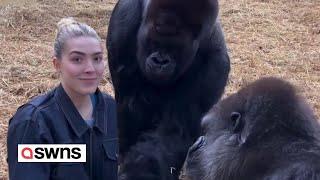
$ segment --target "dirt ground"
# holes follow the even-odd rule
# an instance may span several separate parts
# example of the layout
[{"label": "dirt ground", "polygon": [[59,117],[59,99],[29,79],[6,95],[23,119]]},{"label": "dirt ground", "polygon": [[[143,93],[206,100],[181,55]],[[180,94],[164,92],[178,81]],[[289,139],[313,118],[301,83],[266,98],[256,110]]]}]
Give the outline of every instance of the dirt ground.
[{"label": "dirt ground", "polygon": [[[275,76],[284,78],[296,85],[314,109],[318,117],[320,117],[320,11],[320,0],[220,0],[220,14],[231,59],[232,67],[228,84],[225,95],[230,94],[249,82],[265,76]],[[6,136],[9,119],[19,106],[34,96],[44,92],[53,87],[59,82],[51,62],[56,24],[62,17],[71,16],[82,22],[86,22],[97,30],[102,39],[106,38],[108,20],[111,12],[116,2],[115,0],[68,0],[64,1],[38,0],[0,0],[0,127],[0,179],[6,179],[8,171],[6,160]],[[108,71],[100,87],[113,95],[112,85]]]}]

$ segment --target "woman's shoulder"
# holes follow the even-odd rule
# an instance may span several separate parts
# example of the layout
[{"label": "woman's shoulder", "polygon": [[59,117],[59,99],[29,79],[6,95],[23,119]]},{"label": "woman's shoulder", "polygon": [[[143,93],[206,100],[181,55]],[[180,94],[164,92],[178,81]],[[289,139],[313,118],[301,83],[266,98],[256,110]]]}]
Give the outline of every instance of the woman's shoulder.
[{"label": "woman's shoulder", "polygon": [[34,118],[37,112],[41,109],[51,104],[53,97],[53,91],[49,91],[49,92],[34,97],[26,103],[17,108],[17,110],[10,120],[9,122],[10,126],[17,125],[17,124],[36,119]]}]

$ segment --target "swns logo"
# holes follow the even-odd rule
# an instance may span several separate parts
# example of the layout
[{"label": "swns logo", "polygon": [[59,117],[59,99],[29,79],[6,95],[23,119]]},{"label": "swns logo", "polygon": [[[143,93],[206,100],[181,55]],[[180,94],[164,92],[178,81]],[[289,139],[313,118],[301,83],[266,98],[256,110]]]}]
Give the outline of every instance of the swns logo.
[{"label": "swns logo", "polygon": [[18,162],[86,162],[86,144],[18,144]]}]

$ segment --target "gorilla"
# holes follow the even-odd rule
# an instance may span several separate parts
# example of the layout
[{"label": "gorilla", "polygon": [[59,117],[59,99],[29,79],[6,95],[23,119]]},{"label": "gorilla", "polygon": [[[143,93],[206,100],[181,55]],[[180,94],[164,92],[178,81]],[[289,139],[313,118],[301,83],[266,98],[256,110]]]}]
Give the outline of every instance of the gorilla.
[{"label": "gorilla", "polygon": [[220,99],[227,81],[230,68],[229,58],[222,30],[218,18],[218,0],[119,0],[112,12],[108,30],[107,44],[109,68],[114,88],[117,106],[120,152],[120,178],[134,180],[155,179],[177,179],[188,149],[200,134],[200,121],[202,116]]},{"label": "gorilla", "polygon": [[286,81],[276,78],[269,77],[257,81],[240,90],[238,93],[232,95],[216,104],[203,118],[201,124],[204,136],[201,136],[190,148],[180,178],[184,180],[320,180],[320,126],[314,114],[303,98],[299,96],[294,87]]}]

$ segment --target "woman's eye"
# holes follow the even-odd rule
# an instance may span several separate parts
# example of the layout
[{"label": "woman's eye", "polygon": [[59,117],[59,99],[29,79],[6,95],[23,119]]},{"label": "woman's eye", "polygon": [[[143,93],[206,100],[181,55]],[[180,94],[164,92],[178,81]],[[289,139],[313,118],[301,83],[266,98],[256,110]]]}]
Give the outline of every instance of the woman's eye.
[{"label": "woman's eye", "polygon": [[82,58],[78,57],[74,58],[72,58],[73,63],[74,62],[79,63],[82,61]]},{"label": "woman's eye", "polygon": [[102,61],[103,58],[101,57],[96,57],[95,56],[94,61],[98,62]]}]

